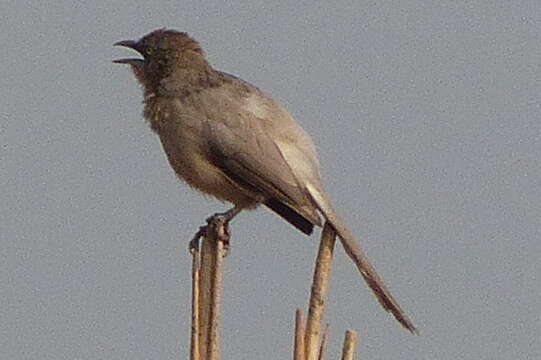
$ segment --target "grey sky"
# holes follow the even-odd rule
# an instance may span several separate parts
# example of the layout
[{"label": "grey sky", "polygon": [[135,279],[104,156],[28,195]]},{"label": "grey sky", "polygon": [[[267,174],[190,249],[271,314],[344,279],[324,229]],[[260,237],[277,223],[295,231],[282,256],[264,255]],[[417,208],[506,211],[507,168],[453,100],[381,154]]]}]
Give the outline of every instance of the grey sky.
[{"label": "grey sky", "polygon": [[[5,359],[175,359],[187,357],[190,308],[188,240],[207,215],[227,207],[188,190],[170,171],[159,142],[142,120],[141,92],[127,68],[110,63],[112,59],[129,55],[128,50],[112,48],[114,41],[137,38],[160,26],[189,32],[203,44],[213,65],[248,80],[281,100],[318,143],[324,181],[329,192],[394,294],[422,332],[420,337],[411,336],[381,309],[342,250],[337,252],[327,316],[332,328],[329,358],[336,358],[346,327],[360,330],[360,355],[365,359],[541,359],[540,278],[541,158],[541,4],[537,1],[400,1],[270,2],[183,2],[179,1],[47,2],[4,1],[0,5],[1,80],[0,114],[0,348]],[[306,306],[318,236],[306,237],[264,209],[243,214],[234,222],[232,252],[227,259],[224,298],[223,359],[290,359],[294,309]]]}]

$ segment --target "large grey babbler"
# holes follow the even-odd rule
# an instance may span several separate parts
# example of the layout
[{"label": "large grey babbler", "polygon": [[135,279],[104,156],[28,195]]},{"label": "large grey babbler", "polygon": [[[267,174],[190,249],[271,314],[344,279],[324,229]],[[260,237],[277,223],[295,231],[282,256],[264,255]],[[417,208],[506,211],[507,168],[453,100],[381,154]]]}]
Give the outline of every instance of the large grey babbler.
[{"label": "large grey babbler", "polygon": [[284,108],[267,94],[256,87],[236,77],[214,69],[208,62],[201,46],[186,33],[162,29],[152,32],[137,41],[121,41],[115,44],[133,49],[142,55],[142,59],[121,59],[114,62],[130,65],[137,79],[144,88],[144,115],[153,131],[158,134],[168,159],[176,174],[193,188],[235,205],[225,215],[228,221],[243,209],[253,209],[262,203],[306,234],[311,234],[314,225],[321,226],[323,217],[336,231],[346,252],[353,261],[385,310],[390,311],[403,326],[413,333],[417,330],[392,296],[341,218],[333,208],[320,180],[318,161],[314,145],[310,137]]}]

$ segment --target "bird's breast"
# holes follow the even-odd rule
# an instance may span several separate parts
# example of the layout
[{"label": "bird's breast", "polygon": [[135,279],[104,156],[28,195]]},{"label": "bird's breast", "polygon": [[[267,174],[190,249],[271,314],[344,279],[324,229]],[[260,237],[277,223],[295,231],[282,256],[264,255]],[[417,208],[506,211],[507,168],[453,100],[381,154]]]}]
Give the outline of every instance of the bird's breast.
[{"label": "bird's breast", "polygon": [[254,195],[240,188],[229,179],[220,168],[215,165],[204,133],[207,120],[205,114],[196,111],[189,104],[185,104],[179,99],[174,98],[168,99],[161,99],[157,98],[145,105],[145,117],[153,131],[158,134],[170,164],[178,177],[185,181],[192,187],[204,193],[212,195],[221,200],[249,207],[255,205]]}]

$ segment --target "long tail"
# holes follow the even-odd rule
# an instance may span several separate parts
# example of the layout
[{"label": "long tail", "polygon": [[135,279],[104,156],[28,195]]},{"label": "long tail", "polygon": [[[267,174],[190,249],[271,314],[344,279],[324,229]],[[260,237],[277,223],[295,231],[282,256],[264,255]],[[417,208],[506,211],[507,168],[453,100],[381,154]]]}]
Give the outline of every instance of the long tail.
[{"label": "long tail", "polygon": [[383,281],[369,261],[365,253],[361,248],[357,239],[352,235],[343,221],[338,215],[327,198],[326,194],[317,187],[308,184],[307,189],[315,203],[326,219],[333,227],[336,231],[347,254],[353,261],[370,288],[372,289],[378,300],[385,310],[392,313],[397,320],[414,335],[419,333],[413,324],[390,293]]}]

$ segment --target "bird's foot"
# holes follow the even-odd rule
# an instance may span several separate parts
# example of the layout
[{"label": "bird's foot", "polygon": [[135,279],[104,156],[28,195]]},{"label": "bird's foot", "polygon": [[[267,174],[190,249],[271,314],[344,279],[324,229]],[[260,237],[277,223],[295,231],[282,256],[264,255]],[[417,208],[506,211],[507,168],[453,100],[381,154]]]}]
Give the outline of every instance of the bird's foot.
[{"label": "bird's foot", "polygon": [[201,238],[206,237],[209,231],[217,231],[217,240],[223,242],[224,256],[228,255],[230,247],[230,236],[229,221],[239,212],[234,208],[222,213],[217,213],[211,216],[206,219],[207,225],[201,226],[192,239],[189,244],[189,249],[192,254],[199,249]]},{"label": "bird's foot", "polygon": [[217,233],[217,240],[222,242],[224,251],[224,257],[229,254],[230,246],[230,234],[229,222],[232,218],[230,211],[222,213],[217,213],[210,217],[206,219],[208,225],[204,228],[210,229],[214,229]]}]

